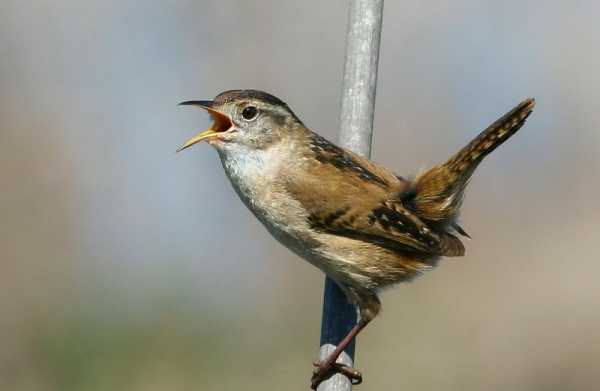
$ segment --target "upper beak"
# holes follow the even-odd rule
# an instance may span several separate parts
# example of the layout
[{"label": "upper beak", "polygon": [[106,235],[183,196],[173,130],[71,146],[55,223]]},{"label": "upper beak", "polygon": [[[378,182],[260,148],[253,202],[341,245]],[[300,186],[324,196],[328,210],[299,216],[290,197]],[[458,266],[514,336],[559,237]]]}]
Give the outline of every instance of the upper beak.
[{"label": "upper beak", "polygon": [[209,112],[213,120],[212,126],[208,129],[191,138],[181,147],[177,151],[177,153],[203,140],[217,135],[222,132],[224,132],[231,128],[232,122],[228,116],[218,111],[214,107],[214,101],[200,100],[198,101],[186,101],[179,104],[182,105],[190,105],[197,106]]}]

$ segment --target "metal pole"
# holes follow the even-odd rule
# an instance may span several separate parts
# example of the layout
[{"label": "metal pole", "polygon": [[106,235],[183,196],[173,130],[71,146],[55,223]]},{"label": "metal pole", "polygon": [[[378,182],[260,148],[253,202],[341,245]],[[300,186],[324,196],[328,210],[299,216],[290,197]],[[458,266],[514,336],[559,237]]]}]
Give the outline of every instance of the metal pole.
[{"label": "metal pole", "polygon": [[[370,157],[377,74],[381,28],[383,12],[383,0],[350,0],[346,44],[346,55],[342,91],[342,98],[339,140],[340,145],[366,157]],[[348,303],[343,293],[334,281],[326,277],[325,283],[320,355],[322,361],[335,349],[336,344],[347,334],[357,321],[356,307]],[[318,391],[351,391],[351,381],[341,374],[337,374],[319,384]],[[352,366],[353,363],[355,344],[351,343],[337,361]]]}]

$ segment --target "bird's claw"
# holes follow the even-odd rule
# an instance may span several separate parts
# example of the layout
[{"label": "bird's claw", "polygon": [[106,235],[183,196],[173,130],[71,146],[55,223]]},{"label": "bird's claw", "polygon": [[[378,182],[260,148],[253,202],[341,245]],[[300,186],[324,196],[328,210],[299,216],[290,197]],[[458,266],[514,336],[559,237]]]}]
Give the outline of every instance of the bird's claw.
[{"label": "bird's claw", "polygon": [[312,364],[316,367],[311,378],[311,387],[314,391],[322,381],[327,379],[335,373],[340,373],[346,376],[351,381],[352,385],[357,385],[362,383],[362,374],[352,367],[339,363],[331,363],[325,360],[326,361],[317,361]]}]

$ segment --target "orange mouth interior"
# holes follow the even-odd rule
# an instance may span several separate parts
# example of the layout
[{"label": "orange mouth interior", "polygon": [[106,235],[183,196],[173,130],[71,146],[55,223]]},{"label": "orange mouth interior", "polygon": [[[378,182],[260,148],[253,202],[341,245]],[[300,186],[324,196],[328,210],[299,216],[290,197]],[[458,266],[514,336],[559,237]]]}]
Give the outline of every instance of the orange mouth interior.
[{"label": "orange mouth interior", "polygon": [[209,140],[221,133],[227,132],[229,130],[234,126],[230,118],[226,115],[218,111],[206,106],[200,106],[208,111],[214,121],[210,128],[202,132],[188,140],[184,145],[176,151],[179,152],[192,146],[203,140]]},{"label": "orange mouth interior", "polygon": [[225,132],[230,129],[233,125],[231,120],[228,116],[221,113],[215,110],[208,108],[205,109],[210,113],[212,120],[213,118],[213,123],[209,129],[216,133],[220,133]]}]

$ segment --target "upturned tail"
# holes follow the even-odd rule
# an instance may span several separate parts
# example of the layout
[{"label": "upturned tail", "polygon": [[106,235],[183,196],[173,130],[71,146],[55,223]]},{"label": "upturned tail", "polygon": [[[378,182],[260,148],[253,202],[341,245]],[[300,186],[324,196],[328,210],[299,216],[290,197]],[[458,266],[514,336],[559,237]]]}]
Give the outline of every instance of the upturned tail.
[{"label": "upturned tail", "polygon": [[467,235],[455,222],[462,202],[464,190],[472,174],[482,160],[521,128],[532,111],[535,104],[534,99],[527,99],[497,120],[446,162],[430,169],[416,178],[412,194],[411,205],[415,212],[419,217],[432,223],[451,224],[460,234]]}]

